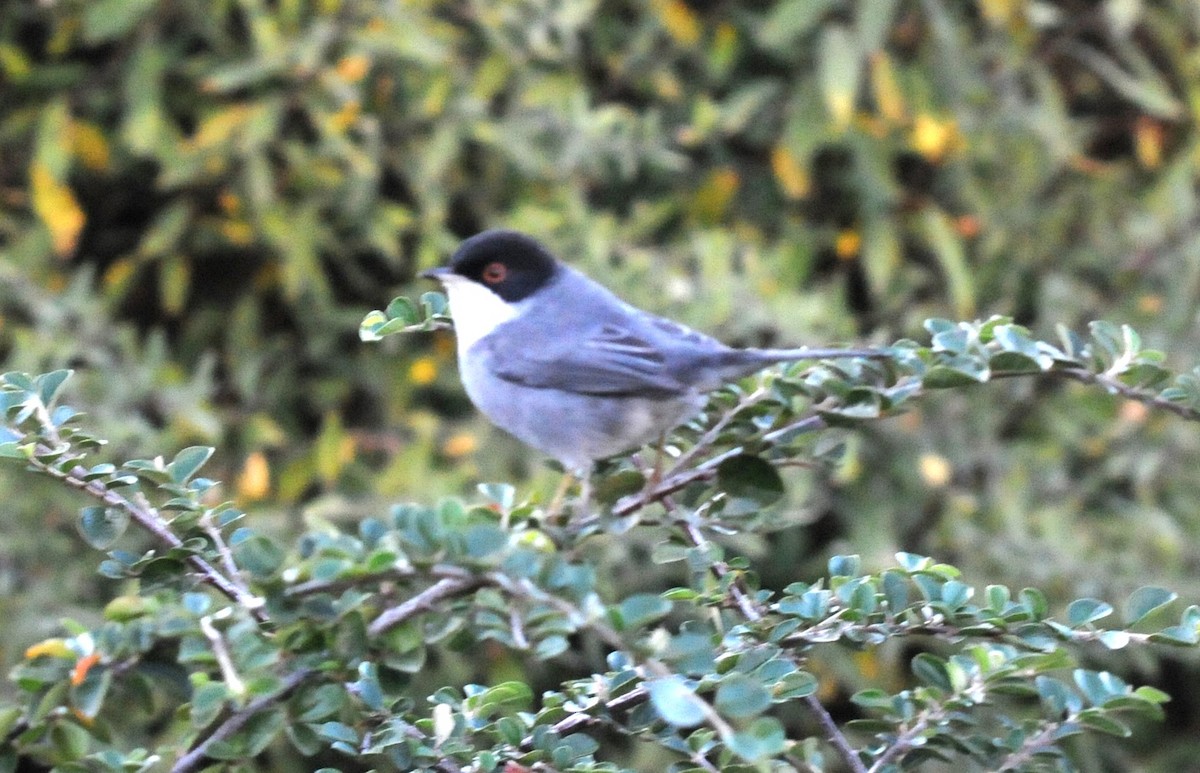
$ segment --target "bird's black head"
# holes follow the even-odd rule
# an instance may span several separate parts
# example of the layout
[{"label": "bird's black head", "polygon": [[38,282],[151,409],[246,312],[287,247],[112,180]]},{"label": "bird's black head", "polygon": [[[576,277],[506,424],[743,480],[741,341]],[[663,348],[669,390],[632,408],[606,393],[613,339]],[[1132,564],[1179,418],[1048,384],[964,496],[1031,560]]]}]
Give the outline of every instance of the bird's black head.
[{"label": "bird's black head", "polygon": [[559,262],[544,246],[530,236],[512,230],[489,230],[476,235],[464,241],[453,255],[447,268],[430,272],[434,276],[449,273],[463,277],[488,288],[503,300],[512,303],[525,299],[545,285],[555,277],[559,269]]}]

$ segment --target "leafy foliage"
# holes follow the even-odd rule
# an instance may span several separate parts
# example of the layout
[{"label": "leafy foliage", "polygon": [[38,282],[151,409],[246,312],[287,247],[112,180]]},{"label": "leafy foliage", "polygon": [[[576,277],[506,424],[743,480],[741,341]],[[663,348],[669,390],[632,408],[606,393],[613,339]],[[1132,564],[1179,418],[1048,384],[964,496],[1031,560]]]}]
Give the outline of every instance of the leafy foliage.
[{"label": "leafy foliage", "polygon": [[[6,537],[0,542],[0,659],[8,667],[28,668],[41,640],[69,668],[98,652],[74,640],[119,620],[182,605],[224,615],[221,599],[177,574],[201,559],[221,574],[242,574],[254,598],[272,598],[272,583],[312,582],[288,574],[324,534],[322,578],[364,561],[335,534],[361,539],[359,521],[378,520],[391,530],[391,502],[456,497],[509,515],[498,531],[593,571],[605,621],[675,630],[694,611],[700,578],[724,593],[708,565],[749,581],[775,599],[794,581],[885,572],[897,552],[935,556],[960,568],[964,582],[1036,587],[1045,592],[1047,615],[1070,629],[1089,618],[1104,641],[1072,644],[1073,667],[1118,674],[1129,683],[1174,687],[1196,681],[1198,661],[1188,648],[1149,646],[1126,632],[1191,643],[1194,620],[1154,608],[1171,593],[1196,600],[1200,482],[1191,416],[1196,374],[1174,374],[1196,349],[1196,44],[1200,19],[1188,1],[772,0],[749,5],[660,0],[635,6],[587,1],[312,3],[101,1],[8,4],[0,15],[0,357],[3,371],[73,371],[67,401],[87,418],[55,418],[76,450],[90,451],[83,434],[105,439],[89,480],[180,524],[181,547],[147,531],[126,506],[93,499],[79,515],[79,496],[51,477],[0,464]],[[382,347],[357,346],[358,323],[463,237],[487,225],[534,232],[560,254],[637,303],[742,344],[901,340],[892,363],[801,370],[724,390],[693,426],[681,430],[665,460],[679,484],[674,505],[712,527],[701,548],[682,524],[639,496],[650,460],[617,460],[595,481],[606,517],[566,527],[526,520],[558,480],[468,409],[445,335],[387,337],[396,328],[444,325],[436,295],[387,308],[368,328]],[[232,694],[203,627],[186,669],[165,635],[145,653],[147,664],[67,688],[93,723],[64,715],[55,689],[43,708],[55,718],[36,753],[49,754],[51,739],[133,770],[193,729],[167,706],[196,705],[248,752],[275,737],[278,713],[238,670],[247,698]],[[433,645],[401,647],[419,665],[403,672],[409,696],[451,685],[528,685],[536,705],[574,679],[608,672],[592,629],[505,625],[512,595],[484,582],[480,609]],[[814,692],[840,724],[867,711],[847,699],[863,690],[908,688],[912,647],[946,659],[961,654],[925,637],[865,649],[830,644],[794,689]],[[1072,765],[1085,769],[1187,766],[1196,756],[1195,708],[1187,700],[1169,704],[1166,730],[1130,718],[1135,743],[1065,742]],[[469,549],[453,543],[471,578],[420,573],[380,579],[368,616],[430,590],[439,611],[474,581],[499,538],[480,513],[452,523],[474,530]],[[350,766],[328,748],[351,735],[335,725],[317,739],[285,710],[284,731],[254,765],[287,770]],[[761,715],[734,720],[738,755],[774,748],[784,738],[822,735],[796,697]],[[680,758],[660,744],[639,744],[585,723],[615,765],[663,769]],[[216,447],[200,474],[227,482],[182,494],[160,489],[176,449]],[[742,679],[700,698],[720,710],[761,703],[761,693]],[[1117,327],[1055,336],[1097,318],[1128,320],[1149,347],[1178,354],[1173,368]],[[815,737],[790,754],[841,765]],[[346,665],[328,699],[370,677]],[[0,684],[9,708],[29,703],[20,681]],[[861,554],[860,568],[827,570],[831,556]],[[89,542],[113,552],[97,581]],[[275,613],[246,597],[237,620]],[[924,330],[926,318],[991,319]],[[209,528],[217,529],[238,569],[226,568]],[[432,703],[408,716],[432,734]],[[210,620],[217,637],[232,636],[233,617]]]},{"label": "leafy foliage", "polygon": [[[795,439],[837,422],[877,418],[932,389],[956,388],[1004,377],[1058,375],[1098,385],[1195,420],[1196,397],[1166,369],[1130,328],[1095,324],[1088,340],[1065,331],[1059,346],[1036,340],[1009,320],[994,318],[979,324],[930,320],[931,346],[900,342],[889,359],[826,363],[764,377],[756,391],[717,394],[712,409],[683,431],[685,451],[661,478],[650,478],[599,516],[559,524],[535,503],[518,503],[511,488],[490,487],[488,507],[447,500],[435,507],[404,505],[360,522],[355,532],[313,529],[290,551],[247,525],[234,503],[213,500],[214,481],[197,476],[213,449],[188,446],[173,457],[88,465],[101,441],[78,426],[79,413],[55,400],[69,373],[5,374],[0,392],[6,423],[0,452],[101,501],[80,511],[79,531],[94,548],[109,548],[133,521],[158,545],[139,554],[114,549],[99,569],[107,577],[137,579],[141,592],[112,600],[96,630],[70,623],[71,636],[33,646],[12,676],[29,701],[4,709],[7,765],[25,754],[55,765],[107,770],[141,769],[165,757],[177,773],[218,761],[249,760],[285,736],[297,754],[335,753],[394,770],[547,765],[556,769],[613,770],[596,735],[616,732],[655,744],[706,770],[773,761],[821,769],[830,750],[853,770],[882,770],[934,758],[1008,771],[1067,754],[1061,742],[1084,731],[1128,737],[1124,716],[1160,718],[1167,693],[1079,665],[1073,648],[1200,644],[1200,606],[1187,606],[1178,624],[1148,626],[1177,595],[1148,585],[1125,602],[1125,627],[1100,627],[1115,609],[1103,600],[1077,598],[1057,621],[1040,590],[968,585],[959,568],[902,552],[895,567],[864,573],[859,555],[833,557],[825,579],[764,590],[743,558],[727,560],[706,533],[760,530],[782,484],[775,466],[802,453]],[[433,646],[468,651],[488,641],[535,661],[562,657],[592,639],[603,648],[605,667],[535,696],[523,680],[439,687],[420,702],[413,688]],[[914,686],[892,693],[874,686],[851,698],[868,715],[839,728],[818,698],[823,651],[833,646],[869,651],[901,638],[925,638],[943,646],[912,658]],[[667,592],[604,599],[594,566],[576,557],[588,541],[650,524],[667,527],[653,561],[686,564],[687,582]],[[188,719],[181,736],[148,751],[112,743],[110,696],[120,690],[142,695],[144,705]],[[780,717],[790,704],[801,704],[820,721],[828,748],[791,738]],[[377,335],[422,327],[409,303],[367,317]],[[175,690],[154,679],[165,668]]]}]

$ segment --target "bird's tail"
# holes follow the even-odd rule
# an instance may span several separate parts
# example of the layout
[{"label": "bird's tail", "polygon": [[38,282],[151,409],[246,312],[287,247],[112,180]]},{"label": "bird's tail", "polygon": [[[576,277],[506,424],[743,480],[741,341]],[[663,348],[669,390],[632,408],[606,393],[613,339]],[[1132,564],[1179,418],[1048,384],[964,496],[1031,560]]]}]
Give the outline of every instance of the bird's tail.
[{"label": "bird's tail", "polygon": [[861,358],[874,359],[885,359],[890,357],[891,353],[885,349],[854,349],[832,348],[813,348],[803,347],[792,349],[749,349],[744,351],[752,352],[765,364],[804,360]]}]

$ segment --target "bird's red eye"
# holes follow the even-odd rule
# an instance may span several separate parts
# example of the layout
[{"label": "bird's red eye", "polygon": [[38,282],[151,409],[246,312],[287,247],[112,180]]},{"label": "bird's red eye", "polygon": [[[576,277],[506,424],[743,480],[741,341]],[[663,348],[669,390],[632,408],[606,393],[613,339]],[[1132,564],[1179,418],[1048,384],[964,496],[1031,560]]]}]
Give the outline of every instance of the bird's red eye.
[{"label": "bird's red eye", "polygon": [[483,269],[482,278],[486,283],[494,285],[503,282],[507,276],[508,268],[502,263],[497,261],[490,263]]}]

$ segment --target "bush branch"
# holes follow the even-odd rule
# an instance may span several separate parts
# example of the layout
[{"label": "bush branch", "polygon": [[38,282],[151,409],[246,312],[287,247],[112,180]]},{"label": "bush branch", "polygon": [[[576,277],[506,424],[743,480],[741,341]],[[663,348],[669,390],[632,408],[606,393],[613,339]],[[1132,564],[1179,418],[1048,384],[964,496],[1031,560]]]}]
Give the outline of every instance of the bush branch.
[{"label": "bush branch", "polygon": [[177,761],[171,769],[171,773],[190,773],[203,767],[207,760],[207,753],[213,744],[229,739],[242,729],[253,717],[287,698],[316,672],[308,669],[302,669],[288,675],[275,691],[254,699],[241,709],[232,714],[202,741]]},{"label": "bush branch", "polygon": [[380,614],[369,626],[368,633],[372,636],[380,636],[418,613],[432,609],[437,602],[470,592],[483,584],[483,579],[476,577],[466,577],[454,578],[446,577],[439,580],[429,587],[398,605]]},{"label": "bush branch", "polygon": [[[29,464],[38,471],[58,479],[112,507],[118,508],[128,513],[134,522],[168,548],[184,549],[183,541],[173,532],[153,507],[139,504],[97,481],[89,481],[84,478],[89,472],[81,465],[76,465],[66,472],[35,457],[29,460]],[[198,574],[201,580],[210,585],[244,609],[260,624],[266,623],[269,619],[263,608],[263,600],[242,587],[201,556],[189,552],[185,560]],[[35,453],[51,452],[48,448],[39,445]]]}]

